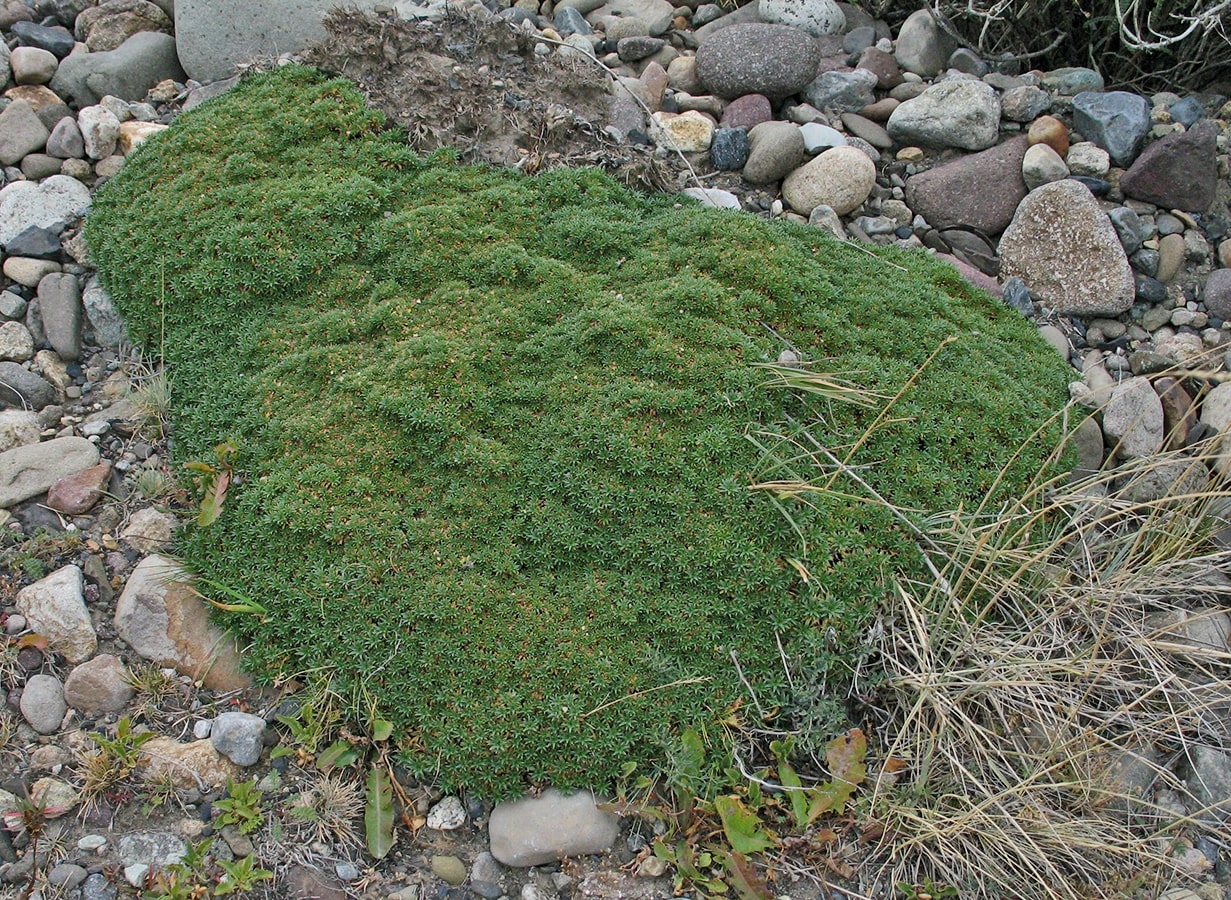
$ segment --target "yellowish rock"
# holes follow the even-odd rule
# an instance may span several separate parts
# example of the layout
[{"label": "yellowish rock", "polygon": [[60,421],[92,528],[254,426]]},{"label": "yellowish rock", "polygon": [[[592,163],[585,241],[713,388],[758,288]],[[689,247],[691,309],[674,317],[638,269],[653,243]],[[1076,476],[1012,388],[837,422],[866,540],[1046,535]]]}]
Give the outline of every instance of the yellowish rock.
[{"label": "yellowish rock", "polygon": [[166,129],[169,126],[155,122],[146,122],[133,120],[121,123],[120,127],[118,148],[121,155],[127,156],[150,136]]},{"label": "yellowish rock", "polygon": [[147,782],[167,778],[177,787],[184,789],[197,789],[224,786],[228,778],[236,779],[242,777],[240,767],[215,750],[208,738],[188,743],[181,743],[169,737],[156,737],[142,745],[136,773]]},{"label": "yellowish rock", "polygon": [[709,149],[715,128],[715,123],[711,118],[698,111],[693,110],[678,114],[665,112],[657,112],[653,114],[654,136],[658,143],[681,152],[702,152]]}]

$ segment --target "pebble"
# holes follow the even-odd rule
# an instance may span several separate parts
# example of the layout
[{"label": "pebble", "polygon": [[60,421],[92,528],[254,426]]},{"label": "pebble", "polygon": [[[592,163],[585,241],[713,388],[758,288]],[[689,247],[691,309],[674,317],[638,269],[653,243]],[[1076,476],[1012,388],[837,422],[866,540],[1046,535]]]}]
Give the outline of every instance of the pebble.
[{"label": "pebble", "polygon": [[547,789],[539,796],[497,803],[489,818],[490,852],[496,860],[508,866],[530,866],[553,862],[564,857],[603,852],[611,848],[619,834],[619,825],[616,817],[598,808],[593,794],[583,791],[567,797],[554,789]]},{"label": "pebble", "polygon": [[457,857],[452,855],[433,855],[430,863],[433,873],[448,884],[454,886],[460,885],[465,882],[467,875],[466,865]]},{"label": "pebble", "polygon": [[266,723],[262,717],[250,713],[240,712],[224,712],[213,719],[209,739],[214,749],[241,767],[254,766],[260,759],[263,748],[263,739]]},{"label": "pebble", "polygon": [[426,821],[427,827],[437,830],[444,831],[456,830],[465,824],[467,817],[465,808],[460,798],[451,795],[445,797],[430,809]]},{"label": "pebble", "polygon": [[28,679],[21,694],[20,712],[30,727],[40,734],[52,734],[59,730],[67,710],[61,681],[54,676],[43,674],[35,674]]}]

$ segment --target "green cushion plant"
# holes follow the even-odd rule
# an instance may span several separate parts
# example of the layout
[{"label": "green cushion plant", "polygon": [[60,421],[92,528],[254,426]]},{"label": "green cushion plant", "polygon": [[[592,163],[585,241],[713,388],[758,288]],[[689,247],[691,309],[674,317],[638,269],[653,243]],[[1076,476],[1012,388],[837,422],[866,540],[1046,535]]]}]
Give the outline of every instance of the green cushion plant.
[{"label": "green cushion plant", "polygon": [[[1064,399],[1066,367],[1023,318],[965,284],[952,268],[917,254],[867,252],[810,229],[628,192],[596,170],[556,171],[535,177],[416,156],[350,84],[290,66],[243,82],[148,141],[98,194],[85,231],[102,277],[138,341],[163,352],[172,383],[175,452],[180,462],[208,458],[218,442],[233,441],[235,478],[217,522],[190,530],[178,548],[192,569],[257,601],[268,614],[238,619],[253,670],[267,676],[328,666],[343,686],[362,686],[397,727],[404,760],[414,771],[501,796],[544,781],[567,787],[605,782],[627,761],[653,767],[675,728],[711,724],[745,696],[732,656],[764,705],[803,721],[821,697],[789,686],[777,645],[812,683],[837,687],[893,571],[925,577],[910,532],[842,477],[831,492],[797,499],[752,487],[755,483],[818,476],[804,431],[842,458],[862,438],[850,464],[910,517],[1015,492],[1043,466],[1057,430],[1017,452]],[[889,412],[773,386],[772,364],[788,344],[817,371],[839,372],[878,399],[902,393]]]}]

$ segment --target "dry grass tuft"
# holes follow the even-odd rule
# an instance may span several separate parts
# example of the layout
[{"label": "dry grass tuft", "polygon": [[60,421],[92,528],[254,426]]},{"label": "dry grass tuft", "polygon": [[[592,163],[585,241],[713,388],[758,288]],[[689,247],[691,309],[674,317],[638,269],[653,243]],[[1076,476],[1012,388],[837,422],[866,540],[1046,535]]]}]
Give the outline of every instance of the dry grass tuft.
[{"label": "dry grass tuft", "polygon": [[[1183,852],[1215,820],[1176,774],[1198,747],[1231,747],[1231,659],[1223,629],[1231,602],[1231,550],[1219,542],[1227,493],[1207,478],[1217,448],[1165,453],[1075,482],[1063,478],[1040,484],[1011,508],[953,513],[929,520],[919,543],[930,558],[943,560],[939,577],[926,584],[899,582],[878,634],[887,679],[881,687],[885,758],[893,761],[874,782],[870,809],[885,831],[879,847],[881,874],[894,882],[951,884],[981,896],[1116,897],[1140,885],[1162,886],[1192,865]],[[1171,485],[1162,492],[1141,487],[1155,482]]]}]

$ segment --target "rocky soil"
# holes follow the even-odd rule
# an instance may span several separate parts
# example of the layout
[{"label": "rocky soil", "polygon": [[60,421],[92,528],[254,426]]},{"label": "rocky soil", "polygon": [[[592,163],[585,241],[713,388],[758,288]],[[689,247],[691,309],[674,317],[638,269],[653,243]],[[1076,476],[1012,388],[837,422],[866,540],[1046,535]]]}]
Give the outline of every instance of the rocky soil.
[{"label": "rocky soil", "polygon": [[[150,358],[132,350],[78,233],[92,194],[143,140],[230,83],[197,84],[180,68],[170,2],[43,0],[0,8],[0,77],[8,84],[0,117],[0,243],[4,248],[0,319],[0,600],[5,641],[0,658],[0,810],[14,826],[26,795],[45,805],[48,820],[37,846],[29,830],[0,831],[0,892],[88,900],[135,895],[198,840],[226,863],[252,857],[276,876],[255,889],[273,897],[671,897],[666,868],[648,856],[642,825],[598,811],[591,798],[541,797],[498,806],[405,782],[407,824],[389,858],[374,866],[342,818],[319,830],[293,811],[332,790],[306,758],[272,752],[293,743],[292,721],[312,689],[295,680],[256,690],[241,669],[242,652],[209,622],[207,608],[167,557],[176,529],[195,514],[187,474],[169,465],[165,378]],[[846,4],[762,1],[740,8],[659,0],[520,0],[504,10],[397,4],[397,11],[333,14],[328,41],[304,50],[302,59],[355,80],[423,152],[453,146],[463,158],[534,172],[557,165],[602,165],[630,186],[673,191],[748,214],[807,222],[849,240],[948,254],[965,276],[1038,321],[1042,335],[1074,364],[1073,400],[1102,413],[1078,434],[1083,469],[1129,465],[1162,449],[1195,446],[1231,427],[1231,255],[1226,96],[1218,93],[1140,95],[1111,90],[1088,68],[1034,72],[960,48],[923,12],[889,26]],[[1198,796],[1220,805],[1231,792],[1231,730],[1223,746],[1174,764]],[[130,773],[101,790],[88,762],[124,721],[158,736],[135,747]],[[1197,840],[1187,896],[1222,897],[1231,873],[1226,844]],[[219,821],[227,778],[260,784],[263,823],[249,835]],[[834,896],[822,868],[784,863],[774,889],[794,897]],[[1231,615],[1207,610],[1211,638],[1231,651]]]}]

